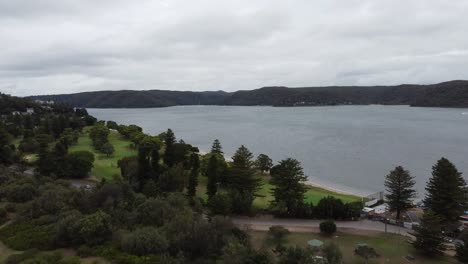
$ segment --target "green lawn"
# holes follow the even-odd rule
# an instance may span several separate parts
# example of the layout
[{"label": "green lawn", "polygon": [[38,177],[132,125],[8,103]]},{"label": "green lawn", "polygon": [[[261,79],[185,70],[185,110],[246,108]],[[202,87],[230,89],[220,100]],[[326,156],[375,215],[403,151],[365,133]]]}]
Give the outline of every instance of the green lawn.
[{"label": "green lawn", "polygon": [[[337,233],[336,236],[330,237],[325,237],[316,233],[297,233],[293,232],[288,236],[288,240],[287,244],[291,246],[299,246],[303,247],[307,246],[307,241],[314,239],[318,239],[324,242],[332,241],[338,245],[343,253],[343,259],[344,263],[350,263],[355,264],[365,263],[365,261],[359,257],[354,255],[354,249],[357,243],[366,243],[375,249],[380,256],[380,258],[372,260],[368,263],[410,263],[421,264],[425,263],[429,264],[444,263],[457,263],[454,258],[450,257],[430,258],[418,255],[410,244],[406,242],[406,238],[398,235],[381,233],[381,234],[367,236],[341,233]],[[271,247],[265,242],[267,232],[253,231],[251,233],[253,245],[257,248],[265,247],[268,248]],[[415,256],[416,260],[412,262],[409,262],[403,257],[409,254]]]},{"label": "green lawn", "polygon": [[[328,196],[333,196],[340,199],[345,203],[349,202],[358,201],[362,199],[357,196],[333,192],[319,187],[308,186],[308,190],[305,195],[305,201],[309,204],[311,202],[316,205],[319,201],[321,199]],[[262,181],[262,187],[258,194],[264,197],[257,197],[254,201],[254,207],[259,209],[263,209],[268,208],[270,202],[273,198],[271,194],[272,188],[273,190],[273,185],[269,183],[265,177],[261,177]]]},{"label": "green lawn", "polygon": [[[305,195],[305,201],[309,203],[311,202],[316,205],[322,197],[333,196],[340,199],[344,202],[347,203],[347,202],[360,201],[361,197],[333,192],[319,187],[308,186],[308,190]],[[258,176],[261,180],[262,186],[258,193],[256,193],[260,196],[255,199],[253,204],[254,208],[259,209],[267,209],[269,206],[273,198],[271,192],[273,188],[273,185],[269,183],[269,182],[265,176]],[[207,201],[206,191],[207,177],[200,175],[198,180],[199,184],[197,190],[197,196]]]},{"label": "green lawn", "polygon": [[95,153],[95,159],[94,166],[92,170],[92,175],[97,179],[105,178],[106,179],[111,179],[114,174],[120,175],[120,170],[117,166],[117,161],[125,157],[136,155],[136,151],[129,148],[131,142],[122,138],[118,132],[112,131],[109,136],[109,142],[113,145],[115,149],[115,153],[110,157],[108,157],[104,154],[98,152],[93,148],[91,140],[88,133],[86,128],[83,133],[80,137],[77,144],[70,147],[69,152],[85,150]]}]

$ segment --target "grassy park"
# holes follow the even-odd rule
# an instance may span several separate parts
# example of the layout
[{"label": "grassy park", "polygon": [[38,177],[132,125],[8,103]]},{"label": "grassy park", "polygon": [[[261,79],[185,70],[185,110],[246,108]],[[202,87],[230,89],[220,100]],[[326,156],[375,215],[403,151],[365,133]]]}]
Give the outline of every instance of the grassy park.
[{"label": "grassy park", "polygon": [[[364,259],[354,255],[354,250],[357,243],[365,243],[374,248],[381,257],[369,261],[369,263],[413,263],[417,264],[458,263],[453,258],[445,257],[440,257],[428,258],[417,254],[412,246],[407,241],[406,237],[394,234],[375,233],[364,235],[359,235],[339,232],[332,236],[325,236],[315,233],[299,232],[301,233],[292,232],[288,235],[286,244],[290,246],[299,246],[303,247],[307,246],[307,241],[314,239],[318,239],[325,243],[328,242],[333,242],[339,246],[343,254],[343,259],[345,263],[354,263],[358,264],[365,263]],[[272,248],[267,241],[267,232],[255,231],[251,231],[252,243],[257,248]],[[410,262],[403,257],[410,254],[414,256],[415,260]]]},{"label": "grassy park", "polygon": [[[118,132],[112,130],[109,136],[109,142],[115,147],[115,152],[112,156],[108,157],[104,154],[98,152],[93,148],[91,140],[88,133],[88,129],[85,128],[79,139],[77,144],[70,147],[70,152],[84,150],[89,151],[95,154],[95,159],[94,166],[92,170],[92,176],[97,179],[104,178],[110,180],[114,174],[120,175],[120,170],[117,166],[117,161],[125,157],[136,155],[136,151],[130,148],[131,141],[122,138]],[[317,204],[320,199],[327,196],[333,196],[340,199],[344,202],[350,202],[360,200],[361,198],[357,196],[346,194],[337,193],[323,188],[312,186],[308,186],[308,190],[306,194],[306,202]],[[258,175],[263,184],[258,196],[254,202],[254,207],[258,209],[267,209],[272,199],[271,191],[274,186],[270,184],[265,175]],[[207,198],[206,193],[206,177],[200,175],[199,177],[198,196],[206,200]]]},{"label": "grassy park", "polygon": [[94,153],[95,159],[94,166],[92,170],[92,176],[98,179],[104,178],[107,179],[111,179],[114,174],[120,175],[120,170],[117,166],[117,162],[124,157],[136,155],[136,151],[129,148],[131,143],[131,142],[122,138],[118,132],[112,131],[109,135],[109,142],[114,146],[115,150],[114,154],[108,157],[104,154],[98,152],[93,148],[91,139],[90,138],[87,129],[85,129],[83,134],[80,137],[77,144],[70,147],[70,152],[76,151],[80,151],[85,150]]}]

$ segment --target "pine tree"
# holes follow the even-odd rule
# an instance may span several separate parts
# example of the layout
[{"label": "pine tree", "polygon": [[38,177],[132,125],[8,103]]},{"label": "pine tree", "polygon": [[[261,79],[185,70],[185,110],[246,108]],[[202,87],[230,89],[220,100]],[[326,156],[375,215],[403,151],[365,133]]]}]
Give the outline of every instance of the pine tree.
[{"label": "pine tree", "polygon": [[160,150],[159,146],[154,148],[153,148],[151,152],[151,165],[153,180],[157,182],[157,181],[159,177],[160,170],[160,166],[159,161],[160,161],[159,148]]},{"label": "pine tree", "polygon": [[467,203],[466,196],[466,183],[461,174],[453,164],[447,158],[441,158],[433,168],[432,176],[426,186],[426,196],[424,202],[426,207],[430,209],[441,218],[444,224],[450,226],[458,221],[459,216],[462,215]]},{"label": "pine tree", "polygon": [[239,199],[233,198],[233,209],[235,213],[245,213],[250,210],[253,201],[257,192],[261,186],[261,180],[255,176],[255,171],[253,167],[254,162],[252,161],[253,157],[252,153],[244,146],[242,145],[236,152],[232,158],[233,160],[232,165],[229,169],[229,173],[227,181],[228,187],[233,190],[232,194]]},{"label": "pine tree", "polygon": [[219,166],[217,157],[215,155],[211,155],[207,166],[206,174],[208,179],[207,186],[207,190],[206,192],[209,198],[213,197],[216,193],[218,188],[219,179],[219,175],[218,174],[219,170],[218,166]]},{"label": "pine tree", "polygon": [[172,130],[170,129],[168,129],[165,135],[165,147],[164,160],[165,164],[169,167],[171,167],[174,165],[175,161],[175,152],[174,145],[176,141],[176,138]]},{"label": "pine tree", "polygon": [[424,214],[419,226],[415,228],[415,232],[411,234],[416,238],[412,243],[415,248],[423,252],[428,255],[432,255],[443,254],[444,250],[446,249],[443,243],[442,222],[442,218],[429,209]]},{"label": "pine tree", "polygon": [[272,192],[274,199],[271,206],[284,205],[286,209],[286,214],[293,215],[300,208],[303,203],[306,190],[304,183],[307,179],[299,162],[294,159],[288,158],[288,159],[280,161],[277,169],[272,176],[271,182],[274,186]]},{"label": "pine tree", "polygon": [[217,139],[215,139],[212,145],[211,152],[213,154],[218,154],[222,156],[225,153],[223,153],[221,144],[219,140]]},{"label": "pine tree", "polygon": [[415,182],[414,179],[407,170],[400,166],[398,166],[386,176],[385,183],[386,191],[387,193],[385,197],[390,210],[397,212],[396,218],[400,219],[401,212],[412,207],[412,199],[416,197],[416,192],[414,189]]},{"label": "pine tree", "polygon": [[196,153],[192,153],[190,157],[191,169],[188,186],[188,196],[193,198],[196,194],[196,190],[198,183],[198,178],[200,166],[199,155]]}]

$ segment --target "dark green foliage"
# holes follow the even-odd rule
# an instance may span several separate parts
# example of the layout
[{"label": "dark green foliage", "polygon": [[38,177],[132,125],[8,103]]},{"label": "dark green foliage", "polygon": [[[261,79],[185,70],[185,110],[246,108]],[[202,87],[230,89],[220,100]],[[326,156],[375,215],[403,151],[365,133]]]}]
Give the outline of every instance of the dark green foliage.
[{"label": "dark green foliage", "polygon": [[224,153],[223,153],[221,144],[219,140],[217,139],[215,139],[212,145],[211,152],[209,153],[220,155],[222,156]]},{"label": "dark green foliage", "polygon": [[275,225],[277,226],[271,226],[267,234],[268,240],[270,243],[274,245],[277,251],[281,249],[287,241],[287,237],[290,233],[289,230],[281,226]]},{"label": "dark green foliage", "polygon": [[355,254],[365,259],[366,263],[368,263],[369,259],[379,257],[379,255],[375,250],[375,249],[365,244],[360,244],[359,246],[358,244],[354,251]]},{"label": "dark green foliage", "polygon": [[165,145],[164,160],[164,162],[167,166],[172,167],[175,163],[175,151],[174,146],[176,139],[176,138],[172,130],[168,129],[165,135],[164,141]]},{"label": "dark green foliage", "polygon": [[12,139],[13,139],[11,135],[0,125],[0,164],[11,164],[14,160],[14,146],[11,145]]},{"label": "dark green foliage", "polygon": [[162,174],[159,178],[159,186],[161,191],[166,192],[182,192],[186,186],[186,184],[188,180],[188,174],[186,170],[184,168],[182,164],[177,165],[170,168]]},{"label": "dark green foliage", "polygon": [[126,252],[141,256],[151,254],[158,254],[168,251],[169,243],[163,234],[155,228],[151,227],[144,227],[127,234],[124,234],[121,240],[121,248]]},{"label": "dark green foliage", "polygon": [[322,233],[328,235],[330,235],[336,232],[337,228],[335,223],[333,222],[335,221],[323,221],[325,222],[321,222],[319,226],[321,234]]},{"label": "dark green foliage", "polygon": [[206,169],[206,175],[208,179],[206,192],[209,198],[213,197],[216,193],[218,189],[219,183],[220,185],[219,178],[220,178],[219,171],[219,163],[218,159],[215,155],[211,155]]},{"label": "dark green foliage", "polygon": [[228,188],[232,189],[233,209],[234,213],[250,213],[252,204],[257,192],[261,186],[260,178],[255,177],[255,172],[253,168],[252,154],[243,144],[236,152],[233,157],[232,165],[229,169],[227,182]]},{"label": "dark green foliage", "polygon": [[343,255],[340,249],[336,244],[332,242],[328,242],[323,245],[321,250],[323,254],[323,256],[328,262],[328,264],[340,264],[342,263]]},{"label": "dark green foliage", "polygon": [[223,249],[222,252],[221,260],[216,263],[223,264],[269,264],[274,263],[274,259],[269,252],[263,250],[259,251],[256,251],[244,244],[243,244],[236,241],[228,243]]},{"label": "dark green foliage", "polygon": [[97,124],[93,126],[90,130],[89,135],[92,141],[93,145],[96,150],[102,151],[102,146],[103,148],[104,144],[108,143],[108,136],[110,133],[109,129],[101,123],[97,123]]},{"label": "dark green foliage", "polygon": [[189,197],[194,197],[196,194],[196,189],[198,185],[198,179],[200,168],[200,164],[199,155],[196,153],[192,153],[190,157],[190,162],[191,168],[188,185],[187,189],[187,193]]},{"label": "dark green foliage", "polygon": [[433,167],[432,176],[426,186],[426,196],[424,200],[425,206],[439,216],[443,222],[450,229],[454,228],[451,226],[458,221],[458,217],[462,215],[467,203],[467,194],[466,183],[461,174],[451,162],[445,158],[441,158]]},{"label": "dark green foliage", "polygon": [[71,153],[67,155],[65,160],[66,162],[66,172],[64,177],[73,178],[84,178],[88,176],[93,166],[94,160],[94,154],[88,151],[77,151]]},{"label": "dark green foliage", "polygon": [[24,138],[20,143],[18,147],[18,150],[24,153],[34,153],[38,151],[39,149],[39,143],[34,138],[28,137],[30,138]]},{"label": "dark green foliage", "polygon": [[458,243],[456,247],[456,257],[458,261],[465,264],[468,263],[468,235],[466,234],[463,236],[462,243]]},{"label": "dark green foliage", "polygon": [[115,151],[114,146],[110,143],[108,142],[104,144],[101,149],[102,153],[106,154],[107,157],[110,157]]},{"label": "dark green foliage", "polygon": [[118,161],[118,168],[119,166],[121,172],[121,176],[125,179],[128,184],[136,189],[139,183],[138,182],[138,158],[136,157],[126,157]]},{"label": "dark green foliage", "polygon": [[307,179],[300,164],[297,160],[289,158],[285,160],[280,161],[279,165],[272,175],[271,183],[275,186],[272,191],[274,198],[272,205],[280,215],[292,216],[298,213],[302,207],[306,190],[304,183]]},{"label": "dark green foliage", "polygon": [[108,121],[107,120],[106,125],[109,129],[118,130],[119,126],[118,125],[115,121]]},{"label": "dark green foliage", "polygon": [[63,257],[63,254],[59,252],[45,253],[40,252],[36,250],[28,250],[18,254],[14,254],[8,257],[5,263],[10,264],[80,264],[81,262],[78,257]]},{"label": "dark green foliage", "polygon": [[211,215],[221,215],[226,216],[230,214],[232,210],[232,202],[231,198],[229,194],[224,192],[219,192],[210,198],[207,205],[210,210]]},{"label": "dark green foliage", "polygon": [[18,250],[24,250],[31,249],[35,248],[43,250],[47,250],[52,248],[54,244],[55,236],[54,229],[52,225],[43,225],[36,221],[37,222],[23,223],[14,223],[0,229],[0,239],[7,245],[11,248]]},{"label": "dark green foliage", "polygon": [[259,169],[262,173],[264,172],[268,172],[273,166],[272,159],[268,156],[265,154],[259,154],[256,160],[255,164],[258,170]]},{"label": "dark green foliage", "polygon": [[315,207],[314,209],[314,213],[317,218],[324,219],[340,219],[345,218],[346,214],[346,210],[345,206],[341,200],[331,196],[327,196],[329,197],[322,198],[319,202]]},{"label": "dark green foliage", "polygon": [[428,209],[424,214],[422,219],[420,225],[415,228],[415,232],[411,234],[416,238],[412,243],[415,248],[423,252],[428,255],[441,255],[446,248],[443,243],[442,224],[443,219],[432,211]]},{"label": "dark green foliage", "polygon": [[314,257],[313,253],[310,249],[306,249],[299,247],[289,247],[284,250],[279,258],[278,264],[315,264],[317,263]]},{"label": "dark green foliage", "polygon": [[161,143],[157,137],[145,136],[139,140],[137,162],[138,160],[137,173],[137,180],[136,184],[137,186],[137,190],[141,190],[147,181],[152,180],[157,181],[159,177],[159,156],[158,152],[160,148]]},{"label": "dark green foliage", "polygon": [[385,197],[390,211],[396,211],[396,218],[400,219],[401,212],[412,207],[412,201],[416,196],[416,192],[414,188],[415,182],[414,177],[411,176],[409,172],[402,167],[398,166],[387,175],[385,181],[386,193]]},{"label": "dark green foliage", "polygon": [[6,199],[10,202],[19,203],[23,203],[32,200],[37,192],[37,186],[31,181],[21,181],[23,182],[17,181],[19,182],[13,182],[6,185],[1,189],[2,195],[6,197]]},{"label": "dark green foliage", "polygon": [[84,216],[78,223],[78,235],[86,244],[91,245],[99,244],[105,241],[112,235],[111,226],[111,217],[107,214],[101,211],[96,212],[96,213]]}]

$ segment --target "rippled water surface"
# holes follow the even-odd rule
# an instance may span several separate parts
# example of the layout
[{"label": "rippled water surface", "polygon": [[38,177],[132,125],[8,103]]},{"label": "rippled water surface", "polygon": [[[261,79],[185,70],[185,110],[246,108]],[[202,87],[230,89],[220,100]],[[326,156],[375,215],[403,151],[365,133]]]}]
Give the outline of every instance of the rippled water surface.
[{"label": "rippled water surface", "polygon": [[383,178],[395,165],[402,165],[411,171],[416,178],[419,193],[423,194],[425,184],[430,175],[432,165],[442,156],[449,158],[462,171],[468,172],[468,109],[418,108],[403,106],[343,106],[280,108],[268,107],[211,106],[180,106],[176,107],[141,109],[89,109],[89,113],[102,120],[113,120],[119,123],[140,125],[147,133],[158,134],[170,127],[175,131],[177,138],[197,146],[204,151],[209,151],[212,141],[217,138],[221,141],[226,155],[230,156],[243,143],[255,154],[266,153],[275,160],[292,157],[301,161],[305,171],[312,182],[343,190],[362,194],[383,190]]}]

